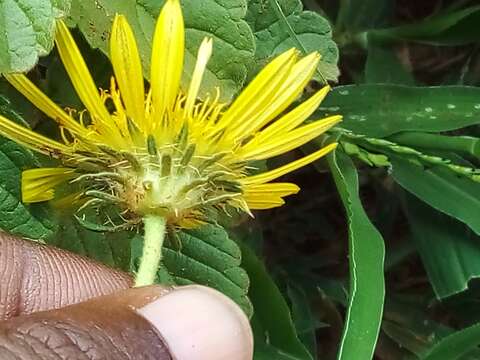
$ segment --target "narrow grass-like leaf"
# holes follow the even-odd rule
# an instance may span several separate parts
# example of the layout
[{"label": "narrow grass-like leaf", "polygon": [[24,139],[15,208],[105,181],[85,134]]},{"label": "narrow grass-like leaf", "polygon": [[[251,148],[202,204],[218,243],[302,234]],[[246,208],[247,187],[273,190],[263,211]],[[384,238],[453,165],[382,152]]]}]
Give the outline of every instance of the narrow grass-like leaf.
[{"label": "narrow grass-like leaf", "polygon": [[421,360],[453,360],[460,359],[463,355],[476,348],[480,345],[480,324],[476,324],[456,332],[444,338],[433,347],[425,356],[421,357]]},{"label": "narrow grass-like leaf", "polygon": [[356,133],[374,137],[385,137],[403,131],[414,131],[437,132],[453,130],[479,123],[480,111],[480,88],[463,86],[421,87],[413,87],[398,85],[372,84],[368,85],[356,85],[340,86],[333,89],[316,113],[315,119],[326,115],[343,114],[343,121],[340,126]]},{"label": "narrow grass-like leaf", "polygon": [[340,4],[339,11],[336,22],[336,28],[339,32],[344,29],[353,33],[357,33],[361,31],[377,28],[385,25],[393,11],[394,7],[394,0],[365,0],[361,1],[351,0],[343,0]]},{"label": "narrow grass-like leaf", "polygon": [[392,154],[389,156],[392,166],[392,176],[401,186],[434,208],[466,224],[476,233],[480,235],[480,218],[478,215],[480,207],[480,184],[467,178],[458,176],[446,168],[436,166],[428,168],[415,161],[412,161]]},{"label": "narrow grass-like leaf", "polygon": [[349,231],[350,293],[346,322],[338,356],[338,360],[363,359],[372,359],[381,323],[384,303],[385,289],[383,270],[384,262],[384,245],[383,238],[367,217],[360,200],[359,193],[358,174],[351,159],[342,152],[338,151],[328,156],[329,165],[346,211],[348,219]]},{"label": "narrow grass-like leaf", "polygon": [[440,12],[432,16],[428,17],[422,21],[396,27],[376,30],[372,31],[377,38],[383,38],[383,42],[412,41],[437,45],[461,45],[478,41],[478,34],[471,29],[478,23],[480,16],[480,6],[477,5],[451,12]]},{"label": "narrow grass-like leaf", "polygon": [[242,267],[245,268],[249,276],[251,283],[248,295],[253,304],[254,310],[254,314],[252,321],[255,337],[255,359],[281,359],[304,360],[314,360],[299,339],[297,334],[290,314],[290,310],[284,298],[268,273],[265,266],[262,262],[247,245],[242,244]]},{"label": "narrow grass-like leaf", "polygon": [[410,194],[406,199],[406,212],[413,234],[413,241],[419,252],[431,283],[437,297],[441,299],[461,292],[467,289],[470,280],[480,277],[480,237],[476,236],[466,225],[452,218],[433,209]]}]

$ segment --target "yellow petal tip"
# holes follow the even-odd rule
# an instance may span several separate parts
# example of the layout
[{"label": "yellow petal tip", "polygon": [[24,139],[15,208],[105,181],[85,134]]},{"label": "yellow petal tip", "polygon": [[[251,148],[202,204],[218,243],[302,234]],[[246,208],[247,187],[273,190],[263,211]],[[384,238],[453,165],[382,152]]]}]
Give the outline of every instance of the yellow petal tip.
[{"label": "yellow petal tip", "polygon": [[124,14],[116,13],[114,18],[112,28],[112,32],[114,31],[116,27],[123,25],[128,22]]},{"label": "yellow petal tip", "polygon": [[165,5],[167,8],[167,5],[173,6],[178,9],[182,8],[181,7],[180,0],[168,0],[166,4]]}]

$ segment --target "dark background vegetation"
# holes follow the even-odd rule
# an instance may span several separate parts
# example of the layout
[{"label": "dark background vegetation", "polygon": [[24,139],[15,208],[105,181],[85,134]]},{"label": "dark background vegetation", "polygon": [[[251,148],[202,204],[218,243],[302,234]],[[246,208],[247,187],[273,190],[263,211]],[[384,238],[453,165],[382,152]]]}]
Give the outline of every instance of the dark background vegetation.
[{"label": "dark background vegetation", "polygon": [[[349,264],[348,229],[345,218],[345,211],[333,180],[326,167],[322,169],[308,167],[288,176],[288,180],[299,184],[302,190],[296,197],[289,200],[286,205],[271,212],[259,214],[257,218],[262,228],[262,250],[267,266],[295,311],[294,316],[303,340],[316,348],[318,359],[336,359],[341,339],[348,291]],[[387,168],[375,168],[356,160],[360,182],[360,197],[367,214],[384,238],[386,247],[385,275],[386,295],[382,326],[375,352],[375,359],[389,360],[420,358],[430,347],[447,334],[474,324],[480,320],[480,287],[476,280],[469,281],[467,290],[441,299],[436,296],[420,255],[407,218],[405,201],[418,203],[417,199],[407,194],[391,177]],[[404,40],[388,44],[384,48],[406,74],[406,84],[420,86],[436,86],[459,85],[478,86],[480,82],[480,49],[477,41],[448,46]],[[374,26],[380,28],[419,23],[446,10],[462,9],[480,4],[476,1],[398,0],[383,3],[389,3],[376,20]],[[358,43],[356,37],[369,29],[368,21],[357,29],[349,29],[347,23],[339,29],[334,27],[334,36],[340,48],[340,77],[338,85],[361,84],[366,82],[365,74],[370,48]],[[304,5],[313,11],[324,11],[334,25],[338,14],[340,1],[305,0]],[[478,136],[480,129],[478,125],[444,134]],[[473,235],[473,248],[479,249],[480,238],[466,231],[457,235],[465,238]],[[469,31],[476,33],[480,41],[480,22],[469,24]],[[441,247],[436,238],[427,234],[430,247]],[[473,351],[461,359],[480,359],[480,353]],[[311,312],[298,309],[306,304],[310,304]],[[478,158],[469,157],[473,164],[479,165]],[[436,211],[420,204],[423,211]],[[359,17],[368,18],[368,14],[358,14]],[[437,221],[443,221],[445,216],[438,216]],[[468,276],[475,277],[479,274],[470,272]],[[445,248],[445,258],[451,249]],[[453,276],[457,269],[450,269]],[[480,257],[473,262],[480,263]]]}]

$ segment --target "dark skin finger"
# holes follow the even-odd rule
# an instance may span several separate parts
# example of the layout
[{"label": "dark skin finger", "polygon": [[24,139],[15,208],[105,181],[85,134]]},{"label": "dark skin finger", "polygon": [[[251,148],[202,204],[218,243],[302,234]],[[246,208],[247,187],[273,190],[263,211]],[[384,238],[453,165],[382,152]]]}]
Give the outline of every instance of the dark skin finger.
[{"label": "dark skin finger", "polygon": [[22,360],[27,359],[106,359],[119,360],[128,359],[185,360],[189,359],[202,360],[251,360],[253,351],[253,340],[248,320],[240,309],[229,299],[214,290],[199,286],[190,286],[171,289],[155,286],[117,291],[129,287],[132,281],[130,276],[70,253],[0,234],[0,314],[6,321],[0,321],[0,359]]},{"label": "dark skin finger", "polygon": [[161,336],[151,324],[136,312],[137,309],[155,300],[168,291],[159,287],[148,287],[127,290],[113,295],[105,296],[60,309],[36,313],[24,316],[16,317],[0,323],[0,359],[5,360],[13,359],[18,360],[36,359],[40,360],[61,359],[109,359],[122,360],[143,359],[168,360],[172,359],[170,353]]},{"label": "dark skin finger", "polygon": [[83,301],[97,296],[106,295],[131,286],[132,281],[130,276],[97,263],[92,262],[84,258],[62,250],[41,245],[0,233],[0,292],[0,320],[8,319],[15,316],[46,310],[58,308]]}]

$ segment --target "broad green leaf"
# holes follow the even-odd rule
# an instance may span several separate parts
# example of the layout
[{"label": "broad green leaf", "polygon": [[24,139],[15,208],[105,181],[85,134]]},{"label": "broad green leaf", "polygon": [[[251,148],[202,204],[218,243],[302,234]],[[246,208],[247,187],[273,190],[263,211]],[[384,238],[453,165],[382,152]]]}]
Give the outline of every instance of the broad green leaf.
[{"label": "broad green leaf", "polygon": [[240,244],[242,251],[242,266],[247,272],[251,282],[248,294],[253,304],[254,314],[252,321],[255,338],[255,360],[272,359],[313,360],[313,359],[299,339],[293,323],[288,305],[270,276],[261,260],[257,258],[253,251],[244,244]]},{"label": "broad green leaf", "polygon": [[406,203],[406,213],[412,230],[414,242],[419,252],[433,288],[438,298],[441,299],[462,292],[468,288],[469,281],[480,276],[480,264],[478,260],[480,256],[480,237],[474,235],[469,228],[462,223],[433,209],[412,196],[408,196]]},{"label": "broad green leaf", "polygon": [[421,357],[421,360],[454,360],[458,359],[480,345],[480,324],[476,324],[456,332],[444,338],[433,347],[425,356]]},{"label": "broad green leaf", "polygon": [[452,12],[440,13],[427,18],[420,22],[386,29],[374,30],[372,32],[378,39],[382,38],[384,42],[399,41],[413,41],[438,45],[461,45],[474,42],[478,42],[479,39],[476,31],[472,31],[480,19],[480,7],[478,5]]},{"label": "broad green leaf", "polygon": [[0,2],[0,73],[19,72],[24,72],[29,70],[35,65],[38,60],[39,56],[45,55],[49,53],[53,46],[56,18],[62,17],[69,10],[70,4],[70,0],[6,0]]},{"label": "broad green leaf", "polygon": [[320,81],[327,80],[336,81],[339,75],[337,64],[338,60],[338,49],[332,38],[332,32],[328,21],[317,13],[309,11],[304,11],[300,0],[248,0],[248,10],[246,18],[254,33],[256,42],[256,48],[255,57],[257,66],[253,70],[254,74],[274,56],[294,46],[306,54],[317,50],[322,56],[315,78]]},{"label": "broad green leaf", "polygon": [[117,268],[126,271],[130,271],[130,260],[131,256],[130,245],[132,236],[129,232],[109,233],[104,233],[92,231],[84,228],[73,218],[73,215],[68,212],[62,214],[59,220],[59,230],[52,237],[48,239],[47,243],[75,253],[83,255],[98,261],[109,266]]},{"label": "broad green leaf", "polygon": [[[217,85],[220,89],[223,100],[228,100],[242,88],[247,75],[248,67],[253,60],[254,52],[254,41],[252,32],[247,23],[243,20],[246,12],[246,0],[217,1],[213,0],[186,0],[181,2],[184,12],[186,31],[186,49],[184,79],[184,84],[188,84],[194,66],[198,48],[203,38],[208,36],[214,38],[214,46],[213,55],[208,65],[202,86],[205,92],[213,94]],[[71,18],[86,37],[93,48],[100,48],[103,52],[108,53],[108,41],[113,18],[116,13],[124,14],[128,19],[133,29],[137,39],[146,77],[148,78],[149,72],[152,37],[157,17],[163,2],[154,0],[73,0],[72,5]]]},{"label": "broad green leaf", "polygon": [[427,168],[415,161],[402,158],[393,154],[389,156],[392,166],[392,176],[401,186],[434,208],[466,224],[476,233],[480,235],[480,218],[477,213],[480,208],[480,184],[464,177],[460,177],[443,167],[438,166]]},{"label": "broad green leaf", "polygon": [[381,324],[385,293],[384,273],[384,244],[382,236],[370,221],[363,208],[359,195],[358,174],[351,159],[342,152],[338,151],[328,156],[329,165],[346,211],[348,219],[349,235],[350,289],[349,304],[344,332],[338,356],[339,360],[362,359],[372,359]]},{"label": "broad green leaf", "polygon": [[[241,253],[236,243],[229,238],[227,233],[222,228],[211,225],[207,225],[195,230],[187,230],[178,234],[181,244],[181,250],[174,250],[175,245],[167,241],[163,251],[163,263],[158,272],[157,281],[165,285],[184,285],[196,283],[212,287],[222,292],[236,302],[245,312],[248,316],[252,316],[252,306],[247,296],[249,284],[248,274],[240,267]],[[142,236],[133,232],[120,232],[112,233],[96,232],[85,229],[78,223],[73,220],[73,215],[63,214],[59,231],[48,240],[49,244],[80,254],[84,255],[108,265],[127,271],[135,273],[142,252],[143,242]]]},{"label": "broad green leaf", "polygon": [[51,0],[52,5],[54,9],[57,14],[66,15],[70,10],[71,4],[71,0]]},{"label": "broad green leaf", "polygon": [[437,132],[452,130],[479,123],[480,114],[480,88],[459,86],[431,87],[412,87],[397,85],[354,85],[335,87],[316,112],[317,118],[325,115],[342,114],[344,119],[340,126],[356,133],[374,137],[385,137],[401,131],[414,131]]},{"label": "broad green leaf", "polygon": [[[235,301],[250,318],[253,312],[251,303],[247,295],[250,282],[247,274],[240,266],[242,259],[241,251],[235,242],[231,240],[226,231],[221,226],[206,225],[194,230],[184,230],[178,234],[182,249],[175,249],[175,244],[168,240],[163,249],[163,257],[162,266],[156,279],[163,283],[171,283],[179,285],[198,284],[205,285],[217,289]],[[141,254],[143,241],[141,236],[135,236],[132,245],[132,265],[138,264]],[[134,266],[131,271],[136,271]]]},{"label": "broad green leaf", "polygon": [[[21,172],[25,169],[34,168],[40,166],[40,164],[33,154],[28,150],[12,141],[0,136],[0,171],[2,175],[0,178],[0,229],[13,234],[33,239],[39,241],[43,241],[53,233],[55,228],[55,222],[49,219],[49,215],[48,207],[40,204],[32,205],[26,205],[21,202]],[[20,116],[10,109],[8,100],[0,96],[0,114],[14,121],[27,125]]]}]

